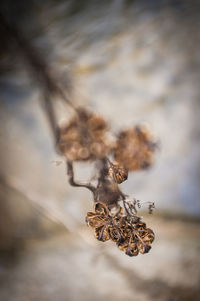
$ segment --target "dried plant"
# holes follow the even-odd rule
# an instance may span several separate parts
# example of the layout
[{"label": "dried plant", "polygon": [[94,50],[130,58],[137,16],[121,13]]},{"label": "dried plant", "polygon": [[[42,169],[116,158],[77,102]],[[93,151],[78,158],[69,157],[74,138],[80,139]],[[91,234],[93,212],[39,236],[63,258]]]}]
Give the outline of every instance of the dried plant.
[{"label": "dried plant", "polygon": [[153,161],[153,155],[157,145],[152,139],[149,132],[143,127],[139,126],[134,127],[126,130],[119,133],[115,149],[114,150],[114,158],[121,164],[130,171],[138,170],[147,168],[151,166]]},{"label": "dried plant", "polygon": [[[123,130],[117,135],[115,143],[109,141],[108,134],[109,129],[105,120],[89,110],[82,107],[77,108],[69,98],[69,88],[67,97],[64,90],[50,71],[47,64],[44,59],[16,27],[12,28],[2,15],[0,15],[0,24],[11,43],[10,46],[14,42],[33,72],[32,73],[36,79],[40,85],[43,97],[43,103],[52,131],[57,151],[65,157],[69,182],[72,186],[79,187],[84,187],[90,190],[93,194],[94,206],[94,212],[87,212],[86,221],[87,225],[95,229],[95,234],[97,239],[103,242],[110,240],[116,243],[118,248],[130,256],[135,256],[139,253],[143,254],[148,252],[154,239],[154,234],[152,230],[146,227],[146,225],[137,214],[137,208],[141,208],[141,203],[137,200],[129,201],[127,196],[120,189],[118,185],[128,179],[128,171],[134,171],[143,169],[151,166],[153,162],[153,156],[157,145],[147,130],[140,126],[136,126],[127,130]],[[74,178],[74,172],[73,163],[79,161],[98,161],[97,181],[96,185],[89,183],[79,183]],[[58,126],[55,110],[55,96],[58,96],[66,104],[70,105],[74,111],[74,115],[70,121],[62,127]],[[149,213],[153,213],[154,203],[148,203]]]},{"label": "dried plant", "polygon": [[[126,196],[120,189],[118,185],[128,179],[128,171],[140,170],[151,166],[153,161],[153,155],[156,148],[156,144],[152,139],[149,133],[144,128],[137,126],[121,132],[116,138],[115,145],[109,141],[107,137],[108,127],[103,118],[83,108],[78,108],[73,118],[63,127],[58,130],[58,143],[57,147],[60,153],[66,157],[69,182],[72,186],[83,187],[88,189],[92,192],[94,201],[94,212],[88,212],[86,216],[86,222],[89,227],[94,228],[96,238],[100,241],[104,242],[110,240],[116,243],[118,248],[130,256],[135,256],[149,252],[152,243],[154,239],[154,233],[151,229],[146,227],[146,225],[137,214],[137,208],[141,208],[141,202],[137,200],[129,201]],[[80,183],[74,180],[74,176],[73,165],[75,161],[93,161],[95,160],[99,161],[98,169],[97,184],[93,185],[90,183]],[[153,213],[154,203],[148,203],[149,213]],[[111,158],[116,159],[113,163]]]},{"label": "dried plant", "polygon": [[154,239],[154,233],[150,228],[146,228],[146,224],[140,219],[133,210],[134,206],[131,202],[124,201],[124,203],[126,210],[119,205],[117,212],[113,213],[108,208],[104,203],[97,202],[94,206],[94,212],[88,212],[86,218],[86,222],[90,228],[91,227],[95,229],[95,234],[97,239],[103,242],[110,240],[116,243],[117,247],[128,255],[131,256],[136,256],[140,253],[143,254],[148,252],[151,248],[151,244]]},{"label": "dried plant", "polygon": [[58,148],[61,153],[66,156],[67,159],[71,161],[78,161],[95,160],[99,158],[103,158],[107,156],[107,155],[110,150],[110,145],[108,140],[105,134],[106,134],[107,125],[103,118],[92,113],[88,110],[79,107],[76,111],[76,115],[72,118],[68,124],[59,130],[59,137]]}]

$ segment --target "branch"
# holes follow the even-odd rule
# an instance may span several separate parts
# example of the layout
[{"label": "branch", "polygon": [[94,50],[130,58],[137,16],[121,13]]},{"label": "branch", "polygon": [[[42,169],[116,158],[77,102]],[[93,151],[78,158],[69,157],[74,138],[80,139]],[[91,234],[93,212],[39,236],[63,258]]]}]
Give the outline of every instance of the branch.
[{"label": "branch", "polygon": [[60,96],[62,100],[72,107],[72,108],[76,110],[74,105],[65,94],[63,90],[57,81],[53,76],[49,69],[48,65],[45,59],[41,54],[24,36],[22,32],[18,28],[11,26],[0,12],[0,27],[2,27],[5,33],[7,38],[9,39],[9,44],[12,48],[14,42],[18,48],[25,59],[28,65],[30,66],[35,79],[39,83],[43,93],[43,100],[46,113],[55,139],[55,143],[57,143],[58,135],[56,117],[55,111],[53,107],[52,96],[56,95]]},{"label": "branch", "polygon": [[84,187],[88,189],[94,194],[95,194],[96,190],[96,188],[92,185],[89,183],[85,184],[81,183],[78,183],[78,182],[74,180],[74,176],[73,163],[70,161],[68,161],[66,162],[67,166],[67,172],[68,178],[70,185],[77,187]]}]

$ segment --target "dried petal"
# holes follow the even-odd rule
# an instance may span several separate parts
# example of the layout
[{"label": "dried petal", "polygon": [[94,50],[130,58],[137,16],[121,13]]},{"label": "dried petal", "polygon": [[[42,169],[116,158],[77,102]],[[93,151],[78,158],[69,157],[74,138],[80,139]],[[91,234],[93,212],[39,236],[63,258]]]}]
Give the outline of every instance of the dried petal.
[{"label": "dried petal", "polygon": [[146,224],[145,223],[140,221],[141,222],[137,222],[134,226],[134,228],[138,230],[142,230],[146,229]]},{"label": "dried petal", "polygon": [[104,242],[110,239],[109,230],[108,232],[108,227],[104,226],[103,226],[100,228],[95,229],[95,235],[98,240]]},{"label": "dried petal", "polygon": [[118,248],[122,251],[126,251],[129,243],[129,242],[128,238],[127,240],[124,240],[124,242],[121,242],[117,243]]},{"label": "dried petal", "polygon": [[104,225],[105,221],[104,222],[104,218],[101,217],[96,215],[97,214],[91,213],[93,212],[88,212],[86,218],[86,222],[88,225],[89,226],[93,228],[98,228]]},{"label": "dried petal", "polygon": [[98,202],[96,202],[94,206],[94,211],[95,209],[96,214],[104,216],[108,216],[109,212],[108,208],[107,207],[104,203]]},{"label": "dried petal", "polygon": [[119,228],[111,226],[109,229],[110,237],[112,241],[116,242],[120,242],[124,240],[123,235],[122,237],[122,233]]},{"label": "dried petal", "polygon": [[143,254],[148,253],[151,248],[150,244],[148,243],[146,243],[139,241],[137,244],[138,249],[141,254]]},{"label": "dried petal", "polygon": [[137,256],[139,251],[136,243],[132,242],[131,244],[130,242],[127,248],[125,253],[129,256],[133,257],[131,256]]},{"label": "dried petal", "polygon": [[153,231],[149,228],[147,228],[144,236],[143,239],[144,242],[148,242],[147,241],[151,243],[154,241],[155,237],[155,235]]},{"label": "dried petal", "polygon": [[109,176],[114,179],[115,182],[119,184],[125,181],[126,179],[127,181],[128,175],[128,170],[122,166],[121,166],[118,164],[112,164],[109,169]]}]

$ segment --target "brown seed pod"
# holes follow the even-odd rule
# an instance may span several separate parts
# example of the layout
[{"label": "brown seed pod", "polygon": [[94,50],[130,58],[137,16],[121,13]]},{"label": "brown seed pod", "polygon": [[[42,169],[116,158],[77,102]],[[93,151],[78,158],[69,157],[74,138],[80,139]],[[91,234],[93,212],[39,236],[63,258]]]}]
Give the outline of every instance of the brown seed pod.
[{"label": "brown seed pod", "polygon": [[112,164],[111,162],[109,169],[108,174],[109,172],[109,175],[115,182],[119,184],[125,181],[126,179],[127,181],[128,175],[128,170],[122,166],[121,167],[118,163]]},{"label": "brown seed pod", "polygon": [[147,168],[151,166],[153,162],[153,155],[157,145],[152,140],[149,133],[143,128],[138,126],[129,129],[121,132],[118,137],[114,151],[114,157],[117,162],[122,165],[126,168],[131,171],[143,169]]}]

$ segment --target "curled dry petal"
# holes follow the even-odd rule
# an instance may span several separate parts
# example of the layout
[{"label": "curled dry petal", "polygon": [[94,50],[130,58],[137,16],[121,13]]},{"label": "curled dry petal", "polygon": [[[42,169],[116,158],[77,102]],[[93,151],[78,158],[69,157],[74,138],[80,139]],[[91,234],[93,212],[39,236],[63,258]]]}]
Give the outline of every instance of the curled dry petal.
[{"label": "curled dry petal", "polygon": [[113,178],[114,181],[119,184],[125,181],[126,179],[127,181],[128,175],[128,171],[125,167],[121,166],[120,165],[116,163],[117,164],[111,164],[111,165],[108,172],[110,177]]},{"label": "curled dry petal", "polygon": [[136,243],[135,242],[131,242],[131,244],[130,242],[127,248],[125,253],[129,256],[133,257],[131,256],[137,256],[139,251]]},{"label": "curled dry petal", "polygon": [[120,242],[124,240],[123,235],[122,237],[122,233],[119,228],[111,226],[109,229],[110,237],[112,241],[116,242]]},{"label": "curled dry petal", "polygon": [[135,219],[135,215],[131,216],[125,215],[121,206],[118,206],[115,211],[111,210],[109,211],[108,207],[104,203],[100,202],[96,202],[94,205],[94,212],[88,212],[87,214],[86,221],[89,226],[95,229],[95,235],[98,240],[104,242],[110,240],[116,243],[117,247],[121,250],[125,252],[126,255],[131,256],[136,256],[140,253],[143,254],[148,253],[151,248],[151,244],[154,239],[154,232],[150,228],[146,228],[146,224],[139,219]]},{"label": "curled dry petal", "polygon": [[148,253],[151,248],[151,247],[150,243],[146,243],[139,241],[137,244],[138,249],[141,254],[143,254]]},{"label": "curled dry petal", "polygon": [[122,251],[126,251],[127,247],[128,247],[129,241],[127,238],[126,240],[125,240],[122,242],[117,243],[118,248]]},{"label": "curled dry petal", "polygon": [[107,226],[103,226],[99,228],[96,228],[95,231],[95,235],[98,240],[104,242],[110,239],[109,230],[108,232],[108,228]]},{"label": "curled dry petal", "polygon": [[155,238],[155,234],[154,233],[150,228],[147,228],[144,236],[143,239],[144,242],[148,242],[152,243],[153,242]]},{"label": "curled dry petal", "polygon": [[109,212],[108,208],[107,207],[104,203],[98,202],[97,201],[94,205],[94,209],[96,214],[106,216],[108,216]]},{"label": "curled dry petal", "polygon": [[145,223],[140,221],[141,222],[137,222],[134,226],[135,229],[138,230],[142,230],[146,229],[146,224]]},{"label": "curled dry petal", "polygon": [[98,228],[104,225],[104,218],[103,218],[99,216],[94,213],[90,212],[88,212],[86,218],[86,223],[87,223],[89,227],[96,228]]}]

